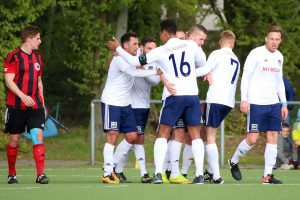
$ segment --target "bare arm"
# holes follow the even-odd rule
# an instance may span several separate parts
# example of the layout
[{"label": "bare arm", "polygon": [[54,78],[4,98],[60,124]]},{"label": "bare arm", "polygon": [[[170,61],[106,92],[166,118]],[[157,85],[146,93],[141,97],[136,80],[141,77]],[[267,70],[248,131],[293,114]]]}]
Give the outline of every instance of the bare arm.
[{"label": "bare arm", "polygon": [[44,106],[44,102],[43,89],[43,85],[42,80],[40,75],[38,78],[38,85],[39,93],[43,100],[43,104]]},{"label": "bare arm", "polygon": [[8,89],[13,92],[16,96],[18,96],[25,105],[29,107],[33,107],[35,104],[34,100],[29,96],[23,93],[14,82],[13,79],[14,81],[15,74],[11,73],[7,73],[6,75],[5,73],[5,83]]}]

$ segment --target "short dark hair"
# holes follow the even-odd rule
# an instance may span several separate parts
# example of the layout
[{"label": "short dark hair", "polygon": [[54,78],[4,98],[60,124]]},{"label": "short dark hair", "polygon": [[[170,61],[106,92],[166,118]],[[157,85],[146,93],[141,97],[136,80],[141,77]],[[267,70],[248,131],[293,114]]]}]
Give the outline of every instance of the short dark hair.
[{"label": "short dark hair", "polygon": [[171,34],[176,35],[177,27],[176,22],[174,20],[169,19],[161,21],[160,25],[160,29],[161,33],[163,31],[165,31]]},{"label": "short dark hair", "polygon": [[205,34],[207,35],[208,34],[208,30],[202,25],[200,24],[196,24],[196,25],[198,28],[199,29]]},{"label": "short dark hair", "polygon": [[289,128],[291,126],[287,123],[285,122],[282,124],[282,128]]},{"label": "short dark hair", "polygon": [[131,37],[137,38],[137,34],[134,32],[128,32],[124,34],[123,34],[121,38],[121,45],[123,48],[124,44],[125,43],[130,41]]},{"label": "short dark hair", "polygon": [[280,36],[283,36],[283,31],[281,27],[282,26],[276,25],[272,25],[268,27],[267,31],[267,35],[271,32],[278,32],[282,35]]},{"label": "short dark hair", "polygon": [[145,46],[146,43],[152,42],[157,43],[155,38],[154,38],[150,36],[147,36],[143,38],[141,42],[141,45]]},{"label": "short dark hair", "polygon": [[32,38],[36,36],[36,35],[40,33],[39,27],[30,25],[28,26],[23,29],[22,30],[20,34],[20,36],[22,43],[26,42],[27,37],[28,38]]}]

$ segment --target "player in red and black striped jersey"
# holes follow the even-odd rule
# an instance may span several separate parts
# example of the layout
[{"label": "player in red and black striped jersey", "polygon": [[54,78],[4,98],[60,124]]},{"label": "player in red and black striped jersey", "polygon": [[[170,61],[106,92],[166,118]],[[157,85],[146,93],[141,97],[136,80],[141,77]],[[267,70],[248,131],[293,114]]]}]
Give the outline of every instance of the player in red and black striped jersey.
[{"label": "player in red and black striped jersey", "polygon": [[26,26],[21,32],[22,46],[9,53],[4,62],[5,83],[8,90],[6,101],[5,132],[10,134],[7,146],[7,155],[9,171],[7,183],[11,184],[18,183],[16,176],[16,170],[15,165],[18,152],[18,144],[21,134],[25,132],[25,128],[30,133],[33,144],[33,153],[36,164],[36,168],[37,174],[36,183],[47,184],[49,181],[48,177],[44,174],[44,157],[45,151],[43,141],[43,133],[45,121],[45,116],[42,79],[41,80],[43,64],[40,54],[36,52],[41,42],[40,32],[38,28],[34,26]]}]

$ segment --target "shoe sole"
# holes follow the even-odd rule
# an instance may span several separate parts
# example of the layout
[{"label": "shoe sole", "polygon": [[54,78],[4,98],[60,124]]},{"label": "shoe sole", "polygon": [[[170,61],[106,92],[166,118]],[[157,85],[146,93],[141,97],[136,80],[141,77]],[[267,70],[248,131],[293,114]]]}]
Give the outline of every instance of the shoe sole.
[{"label": "shoe sole", "polygon": [[152,184],[160,184],[164,183],[160,180],[159,180],[152,182]]},{"label": "shoe sole", "polygon": [[49,179],[45,179],[40,182],[36,182],[39,184],[47,184],[51,181]]}]

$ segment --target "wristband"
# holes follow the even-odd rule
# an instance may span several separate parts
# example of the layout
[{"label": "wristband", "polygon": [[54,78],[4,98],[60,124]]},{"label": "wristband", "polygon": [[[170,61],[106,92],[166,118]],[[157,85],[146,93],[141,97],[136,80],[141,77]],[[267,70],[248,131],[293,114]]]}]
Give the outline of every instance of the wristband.
[{"label": "wristband", "polygon": [[288,103],[286,102],[282,102],[281,104],[282,106],[286,106],[287,108]]}]

